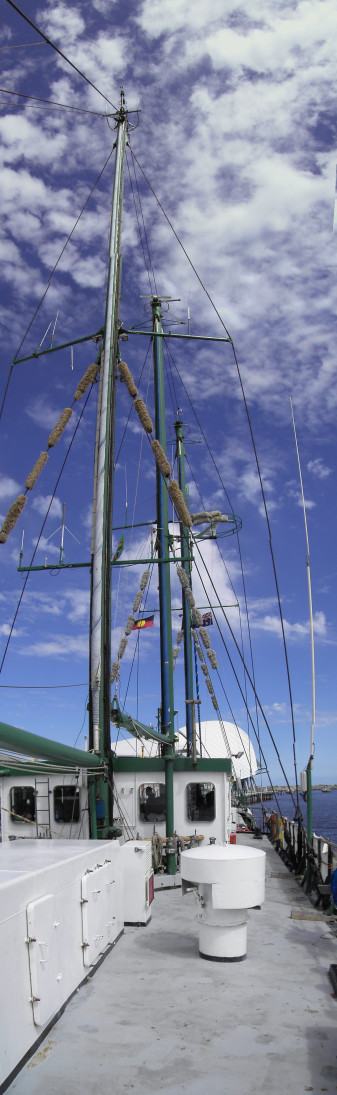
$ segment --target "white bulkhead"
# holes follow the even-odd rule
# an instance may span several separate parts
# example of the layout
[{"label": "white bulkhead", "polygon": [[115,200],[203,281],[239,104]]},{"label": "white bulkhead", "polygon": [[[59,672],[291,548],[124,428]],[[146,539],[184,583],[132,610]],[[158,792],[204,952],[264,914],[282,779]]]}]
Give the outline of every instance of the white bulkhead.
[{"label": "white bulkhead", "polygon": [[87,773],[82,768],[75,773],[63,773],[50,771],[47,776],[31,774],[5,775],[0,776],[1,826],[1,841],[38,837],[42,838],[75,839],[87,840],[89,836]]},{"label": "white bulkhead", "polygon": [[121,849],[118,841],[67,841],[34,840],[6,842],[0,846],[0,944],[3,992],[0,1013],[1,1024],[0,1085],[5,1082],[77,988],[123,931],[123,890]]},{"label": "white bulkhead", "polygon": [[[230,783],[227,772],[213,770],[209,772],[197,771],[174,771],[174,824],[176,834],[180,837],[191,837],[196,833],[203,836],[206,844],[211,839],[221,843],[229,840],[231,829],[230,802]],[[146,837],[150,838],[155,831],[161,838],[165,837],[166,828],[165,807],[165,776],[161,769],[146,770],[146,765],[142,771],[119,771],[116,765],[114,775],[115,805],[115,816],[128,838]]]}]

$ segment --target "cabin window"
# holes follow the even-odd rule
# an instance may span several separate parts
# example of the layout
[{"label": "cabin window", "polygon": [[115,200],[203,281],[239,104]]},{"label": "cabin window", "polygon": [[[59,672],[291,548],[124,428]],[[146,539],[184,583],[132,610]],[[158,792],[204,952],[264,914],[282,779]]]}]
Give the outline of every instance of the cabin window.
[{"label": "cabin window", "polygon": [[55,821],[68,823],[79,822],[80,810],[79,796],[80,798],[79,788],[72,785],[62,785],[54,788],[54,815]]},{"label": "cabin window", "polygon": [[213,783],[206,782],[188,783],[186,788],[187,796],[187,816],[188,820],[193,822],[198,821],[213,821],[215,818],[215,787]]},{"label": "cabin window", "polygon": [[165,784],[158,783],[152,784],[142,784],[139,789],[139,810],[141,820],[150,823],[161,822],[165,821],[166,817]]},{"label": "cabin window", "polygon": [[21,819],[28,821],[35,821],[35,791],[32,787],[22,786],[18,786],[10,788],[10,801],[11,821],[15,823],[20,823]]}]

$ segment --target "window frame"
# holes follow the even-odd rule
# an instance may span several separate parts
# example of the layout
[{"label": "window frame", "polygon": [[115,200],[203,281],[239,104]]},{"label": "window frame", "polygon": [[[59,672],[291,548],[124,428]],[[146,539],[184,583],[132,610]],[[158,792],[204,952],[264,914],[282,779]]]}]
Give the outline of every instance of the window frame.
[{"label": "window frame", "polygon": [[[80,790],[78,786],[73,784],[62,784],[54,787],[53,790],[53,816],[56,824],[79,824],[81,812],[80,805]],[[60,802],[63,807],[69,805],[72,799],[73,807],[70,817],[56,817],[56,795],[60,794]],[[72,795],[68,794],[71,790]]]},{"label": "window frame", "polygon": [[[206,781],[192,781],[186,784],[186,810],[187,820],[191,823],[200,822],[208,824],[214,822],[216,815],[216,788],[214,782]],[[212,805],[206,802],[202,803],[200,799],[202,787],[203,788],[205,797],[212,794],[213,798]],[[195,795],[195,802],[189,800],[191,793],[188,788],[193,788],[197,789]],[[198,791],[199,793],[199,803],[198,800]],[[209,816],[206,815],[209,810]]]},{"label": "window frame", "polygon": [[[139,798],[138,802],[139,814],[139,818],[142,823],[149,824],[161,824],[166,822],[165,784],[157,781],[153,783],[143,783],[139,785]],[[160,809],[147,810],[151,814],[150,818],[145,816],[147,799],[141,800],[145,790],[150,789],[154,795],[154,788],[159,788],[159,795],[153,797],[158,799],[158,803],[160,803]],[[155,806],[152,800],[151,804]]]},{"label": "window frame", "polygon": [[[15,824],[26,823],[24,822],[33,823],[36,821],[36,795],[35,788],[30,785],[14,785],[9,789],[10,803],[10,820]],[[16,796],[20,793],[29,792],[32,798],[33,807],[32,812],[28,814],[22,812],[23,807],[19,807],[15,800]],[[21,816],[14,816],[18,814]]]}]

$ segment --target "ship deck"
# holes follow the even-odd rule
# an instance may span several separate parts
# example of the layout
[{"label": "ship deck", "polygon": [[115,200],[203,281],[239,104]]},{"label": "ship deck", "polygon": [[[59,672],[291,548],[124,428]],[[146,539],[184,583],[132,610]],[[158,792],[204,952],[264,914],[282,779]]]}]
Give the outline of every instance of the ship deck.
[{"label": "ship deck", "polygon": [[[152,920],[146,928],[129,927],[93,977],[79,989],[43,1043],[7,1090],[17,1095],[59,1095],[60,1090],[72,1095],[114,1091],[114,1095],[157,1093],[173,1095],[281,1095],[308,1091],[337,1092],[337,1005],[328,976],[329,964],[337,962],[336,920],[312,919],[316,912],[265,836],[258,845],[266,851],[266,900],[263,907],[249,912],[247,960],[239,963],[208,962],[199,958],[197,912],[193,893],[183,898],[179,888],[157,892],[152,908]],[[239,841],[257,847],[247,833]]]}]

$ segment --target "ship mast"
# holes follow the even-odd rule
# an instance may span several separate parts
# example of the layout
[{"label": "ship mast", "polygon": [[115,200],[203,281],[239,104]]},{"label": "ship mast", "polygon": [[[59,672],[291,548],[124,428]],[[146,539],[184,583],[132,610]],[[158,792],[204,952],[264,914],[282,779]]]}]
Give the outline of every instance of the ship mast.
[{"label": "ship mast", "polygon": [[[173,677],[172,636],[170,565],[168,561],[170,553],[170,542],[168,518],[168,497],[161,473],[157,467],[156,475],[157,491],[157,541],[159,592],[160,630],[161,692],[161,733],[167,737],[167,743],[162,746],[165,760],[166,830],[167,843],[166,847],[168,874],[175,874],[174,813],[173,792],[174,728],[174,700]],[[161,301],[157,296],[152,298],[153,344],[156,436],[166,456],[165,406],[163,370],[163,337]]]},{"label": "ship mast", "polygon": [[[183,616],[184,651],[185,690],[187,755],[195,760],[196,750],[195,725],[195,704],[193,690],[193,662],[191,632],[191,614],[185,588],[182,592]],[[176,437],[176,455],[178,467],[178,482],[187,505],[187,497],[185,473],[185,455],[183,424],[177,411],[177,418],[174,425]],[[190,585],[191,583],[190,540],[186,527],[180,522],[180,530],[182,565],[186,573]]]},{"label": "ship mast", "polygon": [[[117,132],[110,232],[108,278],[101,373],[99,418],[97,435],[92,540],[91,580],[90,662],[90,747],[111,765],[110,728],[111,617],[111,570],[112,524],[116,383],[121,267],[121,229],[125,151],[127,132],[127,114],[124,92],[122,88],[119,109],[115,116]],[[108,836],[111,788],[101,779],[98,796],[100,801],[100,836]]]}]

